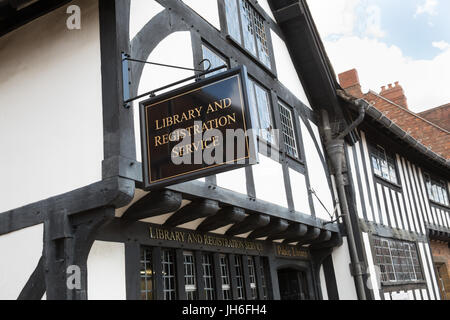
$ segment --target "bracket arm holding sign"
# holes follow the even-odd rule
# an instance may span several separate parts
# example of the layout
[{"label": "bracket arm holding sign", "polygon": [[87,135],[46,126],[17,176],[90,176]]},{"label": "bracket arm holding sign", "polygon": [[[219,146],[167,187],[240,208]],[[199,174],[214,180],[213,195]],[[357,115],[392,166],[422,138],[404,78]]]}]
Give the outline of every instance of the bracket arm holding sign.
[{"label": "bracket arm holding sign", "polygon": [[[201,65],[205,62],[210,63],[206,70],[195,69],[184,67],[172,65],[153,62],[135,59],[131,58],[130,54],[122,53],[122,66],[123,88],[123,104],[126,109],[130,109],[130,102],[137,100],[146,96],[154,97],[155,93],[169,88],[188,81],[195,79],[197,81],[204,75],[218,71],[222,69],[228,68],[228,66],[224,65],[211,69],[211,63],[209,59],[204,59],[198,64]],[[129,74],[130,70],[129,66],[129,62],[141,63],[146,64],[154,65],[163,67],[179,69],[193,71],[198,72],[198,74],[150,91],[132,98],[130,96],[130,76]]]}]

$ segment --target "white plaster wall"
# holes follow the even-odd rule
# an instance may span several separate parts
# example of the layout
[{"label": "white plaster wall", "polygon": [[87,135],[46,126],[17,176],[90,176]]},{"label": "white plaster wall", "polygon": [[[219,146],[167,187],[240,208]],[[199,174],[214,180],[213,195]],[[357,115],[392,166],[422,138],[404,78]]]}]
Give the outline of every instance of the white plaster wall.
[{"label": "white plaster wall", "polygon": [[378,275],[375,268],[374,260],[368,234],[367,233],[363,233],[363,241],[368,263],[368,269],[370,276],[368,280],[370,287],[373,292],[376,301],[377,300],[381,300],[381,297],[379,292],[381,285],[381,279],[378,278]]},{"label": "white plaster wall", "polygon": [[408,292],[402,291],[400,292],[393,292],[391,295],[391,300],[412,300],[409,295]]},{"label": "white plaster wall", "polygon": [[219,30],[221,29],[220,24],[218,5],[218,2],[215,0],[207,0],[209,1],[201,0],[181,0],[190,7],[201,16],[214,27]]},{"label": "white plaster wall", "polygon": [[275,32],[271,30],[272,43],[275,57],[275,60],[278,77],[278,80],[296,96],[300,100],[307,106],[311,109],[311,107],[297,73],[291,58],[289,52],[285,43]]},{"label": "white plaster wall", "polygon": [[357,295],[354,280],[350,272],[350,266],[349,268],[350,258],[349,251],[348,247],[347,238],[343,236],[343,245],[340,247],[333,250],[332,256],[338,290],[340,300],[357,300]]},{"label": "white plaster wall", "polygon": [[0,148],[3,155],[0,159],[0,212],[8,210],[73,190],[101,180],[101,163],[103,159],[103,130],[99,26],[97,1],[87,0],[80,0],[71,2],[81,7],[81,30],[68,30],[66,26],[67,15],[65,6],[32,22],[9,34],[0,38]]},{"label": "white plaster wall", "polygon": [[321,289],[322,292],[323,300],[329,300],[327,291],[326,282],[324,271],[323,265],[322,267],[321,265],[319,273]]},{"label": "white plaster wall", "polygon": [[[160,42],[158,46],[154,49],[148,58],[147,61],[157,62],[190,68],[194,68],[193,53],[190,32],[186,31],[182,31],[173,33]],[[151,65],[145,65],[137,94],[141,94],[194,75],[193,71],[182,70],[178,69],[167,68]],[[136,147],[137,159],[141,159],[141,145],[140,128],[139,105],[139,101],[134,101],[134,122],[136,142]],[[172,90],[176,88],[189,83],[189,81],[181,85],[172,87],[165,91]],[[164,91],[158,93],[163,93]],[[146,98],[140,100],[148,99]]]},{"label": "white plaster wall", "polygon": [[131,0],[130,13],[130,40],[132,40],[143,27],[155,16],[164,10],[165,8],[158,3],[154,0]]},{"label": "white plaster wall", "polygon": [[217,175],[217,186],[246,195],[247,194],[245,169],[239,169],[230,171]]},{"label": "white plaster wall", "polygon": [[282,168],[281,164],[261,154],[259,154],[260,163],[252,167],[253,171],[256,193],[256,198],[266,201],[285,207],[287,207],[287,201]]},{"label": "white plaster wall", "polygon": [[88,300],[126,300],[126,295],[125,259],[125,249],[123,243],[115,243],[111,242],[95,241],[90,251],[87,263],[88,277]]},{"label": "white plaster wall", "polygon": [[257,2],[270,17],[275,21],[275,18],[271,10],[267,0],[258,0]]},{"label": "white plaster wall", "polygon": [[291,184],[293,198],[295,210],[299,212],[307,214],[311,214],[311,209],[309,204],[308,193],[305,176],[295,170],[289,169],[290,180]]},{"label": "white plaster wall", "polygon": [[[316,139],[319,145],[319,150],[317,150],[314,141],[302,120],[298,119],[301,126],[302,136],[304,144],[305,154],[310,181],[311,188],[314,189],[317,195],[330,214],[334,212],[334,207],[332,195],[332,192],[327,181],[327,175],[318,152],[323,153],[319,133],[317,127],[314,123],[310,122],[312,128]],[[314,206],[316,217],[329,221],[330,217],[326,210],[314,195],[313,196]]]},{"label": "white plaster wall", "polygon": [[0,237],[0,300],[16,300],[32,274],[37,266],[43,250],[43,224],[41,224],[1,236]]}]

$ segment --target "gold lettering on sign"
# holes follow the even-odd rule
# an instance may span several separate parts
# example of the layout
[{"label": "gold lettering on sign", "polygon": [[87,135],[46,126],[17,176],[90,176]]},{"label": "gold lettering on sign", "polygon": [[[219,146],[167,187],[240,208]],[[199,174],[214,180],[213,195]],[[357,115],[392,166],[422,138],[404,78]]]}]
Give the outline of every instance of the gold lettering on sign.
[{"label": "gold lettering on sign", "polygon": [[307,250],[297,247],[293,246],[281,245],[276,245],[276,254],[279,256],[284,257],[301,258],[305,258],[305,259],[309,258],[309,256]]},{"label": "gold lettering on sign", "polygon": [[149,229],[149,235],[151,239],[159,240],[172,241],[183,243],[206,245],[215,247],[219,247],[252,251],[263,251],[263,247],[261,243],[246,240],[242,239],[228,239],[224,237],[216,236],[205,234],[201,234],[194,232],[176,231],[172,231],[165,229],[151,226]]}]

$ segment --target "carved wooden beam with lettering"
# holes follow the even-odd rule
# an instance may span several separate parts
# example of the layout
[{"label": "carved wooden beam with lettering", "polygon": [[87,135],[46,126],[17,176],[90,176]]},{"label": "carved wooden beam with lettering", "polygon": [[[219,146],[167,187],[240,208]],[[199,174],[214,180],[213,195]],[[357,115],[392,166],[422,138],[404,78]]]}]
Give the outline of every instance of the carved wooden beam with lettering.
[{"label": "carved wooden beam with lettering", "polygon": [[168,213],[177,211],[181,207],[182,199],[182,195],[179,193],[167,190],[162,191],[156,191],[152,192],[148,195],[131,206],[125,213],[122,218],[123,219],[135,221],[151,217],[159,216]]},{"label": "carved wooden beam with lettering", "polygon": [[256,239],[266,237],[274,234],[278,234],[288,229],[289,225],[288,221],[278,218],[272,217],[270,218],[270,222],[268,225],[258,229],[254,230],[248,237],[248,239]]},{"label": "carved wooden beam with lettering", "polygon": [[254,214],[250,215],[246,218],[246,219],[241,222],[234,225],[229,229],[227,230],[226,235],[229,236],[234,236],[242,234],[267,226],[270,222],[270,217],[265,215]]},{"label": "carved wooden beam with lettering", "polygon": [[209,232],[228,225],[238,223],[243,221],[246,217],[245,210],[237,207],[225,207],[218,211],[219,212],[215,215],[207,218],[198,226],[197,231],[205,232]]},{"label": "carved wooden beam with lettering", "polygon": [[195,201],[187,205],[179,210],[170,217],[164,224],[165,227],[176,227],[183,224],[193,221],[200,218],[209,217],[215,215],[220,209],[219,205],[217,201],[205,199],[206,200]]}]

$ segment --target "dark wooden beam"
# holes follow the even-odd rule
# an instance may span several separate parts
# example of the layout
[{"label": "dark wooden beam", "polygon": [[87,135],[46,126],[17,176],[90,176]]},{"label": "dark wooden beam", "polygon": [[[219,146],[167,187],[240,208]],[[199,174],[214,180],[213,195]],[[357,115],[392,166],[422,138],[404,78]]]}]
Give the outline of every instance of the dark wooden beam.
[{"label": "dark wooden beam", "polygon": [[241,222],[234,225],[229,229],[227,230],[226,235],[229,236],[235,236],[241,234],[243,234],[268,225],[270,222],[270,217],[265,215],[253,214],[249,215],[246,219]]},{"label": "dark wooden beam", "polygon": [[289,239],[296,238],[294,239],[300,238],[306,235],[308,228],[306,225],[298,223],[292,223],[285,231],[274,235],[269,236],[267,240],[273,241],[276,240],[285,239]]},{"label": "dark wooden beam", "polygon": [[310,243],[320,237],[321,231],[321,229],[313,227],[308,227],[308,231],[307,231],[306,235],[305,235],[301,237],[297,237],[286,239],[285,239],[283,243],[288,244],[288,243],[299,242],[299,245],[306,244]]},{"label": "dark wooden beam", "polygon": [[234,207],[226,207],[219,210],[217,214],[213,216],[211,216],[206,219],[198,226],[197,231],[205,232],[209,232],[228,225],[238,223],[243,221],[246,217],[245,210],[240,208]]},{"label": "dark wooden beam", "polygon": [[125,213],[122,218],[128,220],[135,221],[151,217],[159,216],[165,214],[176,211],[180,208],[182,201],[182,194],[171,191],[165,190],[163,191],[158,191],[152,192],[148,195],[131,206]]},{"label": "dark wooden beam", "polygon": [[217,201],[211,200],[202,200],[200,201],[195,201],[182,208],[172,215],[164,224],[165,227],[176,227],[185,223],[193,221],[200,218],[209,217],[215,215],[220,209]]},{"label": "dark wooden beam", "polygon": [[278,234],[283,232],[288,229],[289,225],[288,221],[281,219],[273,217],[270,218],[270,223],[267,225],[261,228],[255,230],[247,237],[250,239],[256,239],[266,237],[274,234]]}]

